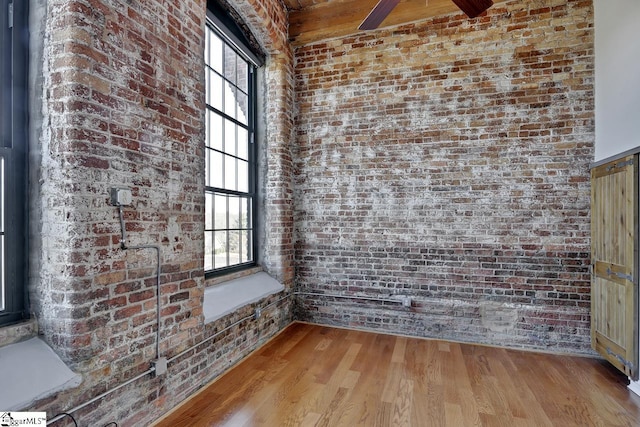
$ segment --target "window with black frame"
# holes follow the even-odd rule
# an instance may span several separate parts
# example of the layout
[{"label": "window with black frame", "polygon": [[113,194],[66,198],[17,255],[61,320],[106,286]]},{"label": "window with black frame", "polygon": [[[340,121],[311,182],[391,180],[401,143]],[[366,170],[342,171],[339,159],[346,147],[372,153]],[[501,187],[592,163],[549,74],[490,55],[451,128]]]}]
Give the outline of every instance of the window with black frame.
[{"label": "window with black frame", "polygon": [[27,73],[28,47],[28,1],[20,1],[0,0],[0,188],[0,326],[15,322],[26,318],[26,290],[25,257],[26,237],[25,228],[26,160],[28,109]]},{"label": "window with black frame", "polygon": [[233,35],[220,17],[209,11],[206,29],[205,64],[206,93],[205,188],[205,251],[204,268],[207,275],[223,273],[255,265],[255,223],[256,157],[254,140],[255,96],[255,71],[258,65],[245,53],[250,50],[238,37]]}]

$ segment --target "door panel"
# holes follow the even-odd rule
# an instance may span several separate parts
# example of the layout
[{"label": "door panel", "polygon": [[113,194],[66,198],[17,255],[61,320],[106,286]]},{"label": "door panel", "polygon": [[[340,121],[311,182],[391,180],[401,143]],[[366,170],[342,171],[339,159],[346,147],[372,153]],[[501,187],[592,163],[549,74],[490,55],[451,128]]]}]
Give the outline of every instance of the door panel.
[{"label": "door panel", "polygon": [[630,156],[595,168],[591,170],[592,198],[591,203],[592,225],[592,263],[593,267],[591,301],[591,335],[592,347],[616,367],[627,375],[637,380],[638,376],[638,301],[638,278],[637,245],[638,217],[638,162],[636,156]]}]

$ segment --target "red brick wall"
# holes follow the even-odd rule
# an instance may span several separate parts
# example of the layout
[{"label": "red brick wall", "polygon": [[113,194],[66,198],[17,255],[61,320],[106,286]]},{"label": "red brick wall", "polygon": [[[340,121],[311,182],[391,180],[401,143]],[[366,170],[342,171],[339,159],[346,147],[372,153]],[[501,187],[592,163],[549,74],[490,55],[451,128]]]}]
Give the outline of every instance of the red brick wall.
[{"label": "red brick wall", "polygon": [[461,14],[296,48],[297,139],[295,196],[297,291],[381,296],[399,294],[414,297],[413,306],[301,295],[298,316],[304,319],[324,323],[376,329],[429,337],[587,353],[589,345],[589,166],[594,151],[594,114],[593,13],[591,1],[536,1],[499,3],[484,17],[469,21]]},{"label": "red brick wall", "polygon": [[[588,165],[593,153],[593,22],[591,2],[538,0],[497,5],[486,17],[470,23],[457,15],[363,36],[340,39],[297,49],[294,56],[288,45],[286,12],[276,0],[243,0],[232,3],[269,56],[261,73],[260,202],[264,209],[260,260],[264,268],[291,288],[295,279],[300,291],[354,293],[371,296],[398,293],[415,297],[413,308],[301,296],[297,314],[303,319],[420,335],[559,350],[586,351],[588,339]],[[109,187],[131,187],[135,204],[125,209],[129,244],[159,244],[162,251],[162,352],[169,358],[253,313],[251,306],[205,327],[202,323],[203,179],[202,62],[205,1],[48,0],[43,18],[42,115],[32,151],[31,246],[30,295],[43,337],[84,380],[81,386],[38,402],[31,409],[55,413],[68,410],[146,370],[155,355],[155,287],[153,251],[121,251],[117,209],[108,203]],[[170,362],[168,374],[157,379],[147,376],[75,414],[82,425],[146,425],[248,353],[291,319],[285,300],[257,321],[249,321]]]},{"label": "red brick wall", "polygon": [[259,203],[265,214],[261,220],[259,232],[260,247],[259,262],[275,277],[289,287],[293,286],[294,277],[293,220],[293,166],[291,150],[294,138],[293,105],[294,106],[293,53],[288,41],[288,15],[275,5],[283,6],[279,2],[271,0],[246,0],[231,2],[261,43],[263,48],[270,56],[265,68],[259,98],[259,115],[258,119],[259,141],[260,186]]},{"label": "red brick wall", "polygon": [[[157,244],[162,246],[164,292],[163,305],[174,326],[182,318],[192,318],[192,325],[203,313],[194,303],[202,298],[202,193],[202,119],[201,46],[204,6],[195,2],[166,10],[161,2],[151,2],[123,8],[113,7],[106,1],[49,2],[48,42],[44,54],[46,127],[41,139],[41,212],[43,244],[37,302],[41,305],[40,321],[46,338],[70,363],[78,363],[107,351],[107,363],[129,352],[129,346],[147,346],[153,339],[155,303],[154,279],[155,257],[152,251],[122,251],[119,246],[120,228],[117,209],[109,203],[109,188],[116,186],[131,188],[134,206],[124,208],[130,245]],[[160,24],[168,29],[165,35],[151,31]],[[136,363],[143,364],[146,358],[141,353]]]},{"label": "red brick wall", "polygon": [[[42,87],[40,124],[34,128],[36,142],[31,151],[33,177],[30,284],[32,307],[44,339],[84,379],[81,386],[36,403],[31,409],[48,411],[50,419],[55,413],[67,411],[147,370],[155,357],[156,329],[155,251],[151,250],[121,250],[118,210],[108,202],[110,187],[131,188],[134,205],[124,208],[128,245],[159,245],[161,250],[161,354],[170,358],[252,313],[253,305],[211,324],[203,325],[202,300],[206,284],[203,277],[204,179],[204,80],[203,65],[205,1],[180,1],[52,0],[39,3],[47,9],[35,11],[42,20],[34,31],[42,36]],[[146,425],[244,356],[291,321],[287,300],[274,305],[259,321],[250,320],[170,362],[168,374],[157,379],[149,375],[74,414],[82,425],[104,425],[114,420],[120,425]],[[293,120],[291,111],[264,109],[262,121],[270,123],[258,140],[264,160],[262,203],[274,221],[265,225],[262,250],[270,256],[265,269],[291,287],[293,275],[292,205],[281,188],[291,187],[292,168],[290,150]],[[286,41],[286,12],[279,1],[234,1],[234,5],[269,56],[261,74],[261,99],[273,99],[273,107],[293,99],[293,55]],[[259,304],[275,302],[275,296]]]}]

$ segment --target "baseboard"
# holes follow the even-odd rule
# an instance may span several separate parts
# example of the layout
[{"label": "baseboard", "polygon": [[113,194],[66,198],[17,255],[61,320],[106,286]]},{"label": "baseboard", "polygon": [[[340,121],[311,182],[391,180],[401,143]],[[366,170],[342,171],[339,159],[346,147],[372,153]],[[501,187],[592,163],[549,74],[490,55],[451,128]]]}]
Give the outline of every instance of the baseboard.
[{"label": "baseboard", "polygon": [[630,384],[628,385],[628,389],[637,395],[640,396],[640,382],[638,382],[630,381]]}]

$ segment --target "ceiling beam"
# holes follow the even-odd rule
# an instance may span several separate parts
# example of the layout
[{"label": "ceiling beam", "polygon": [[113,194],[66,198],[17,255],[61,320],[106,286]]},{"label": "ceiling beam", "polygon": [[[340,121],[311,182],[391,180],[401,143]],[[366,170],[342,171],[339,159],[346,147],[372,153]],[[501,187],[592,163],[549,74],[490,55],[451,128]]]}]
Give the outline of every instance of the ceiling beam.
[{"label": "ceiling beam", "polygon": [[[376,5],[379,0],[342,0],[340,1],[330,1],[319,3],[311,7],[300,10],[291,10],[289,18],[289,37],[294,47],[326,39],[345,36],[359,32],[358,27],[363,20]],[[462,13],[452,0],[406,0],[400,2],[382,23],[379,28],[398,25],[409,22],[457,12]],[[507,0],[493,2],[500,3]]]}]

